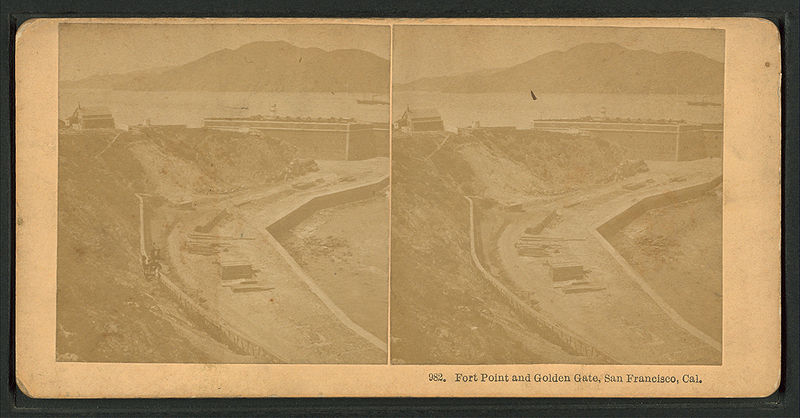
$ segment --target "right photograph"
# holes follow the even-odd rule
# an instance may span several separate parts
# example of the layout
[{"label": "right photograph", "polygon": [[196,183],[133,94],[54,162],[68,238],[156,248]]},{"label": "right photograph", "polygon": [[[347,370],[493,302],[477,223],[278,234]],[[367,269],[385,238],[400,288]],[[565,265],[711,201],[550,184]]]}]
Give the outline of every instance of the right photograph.
[{"label": "right photograph", "polygon": [[611,364],[720,365],[723,334],[722,195],[725,31],[713,29],[451,25],[394,25],[392,64],[391,285],[391,364]]}]

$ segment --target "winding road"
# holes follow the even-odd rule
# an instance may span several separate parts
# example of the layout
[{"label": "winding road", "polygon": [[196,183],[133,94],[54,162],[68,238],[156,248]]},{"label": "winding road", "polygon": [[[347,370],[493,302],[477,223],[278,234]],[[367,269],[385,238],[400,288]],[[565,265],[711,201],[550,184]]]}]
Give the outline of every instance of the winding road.
[{"label": "winding road", "polygon": [[[692,325],[655,293],[646,283],[616,252],[597,231],[599,224],[625,210],[638,201],[652,195],[713,181],[721,175],[721,161],[707,159],[688,162],[671,163],[650,162],[651,171],[626,179],[625,183],[647,182],[645,186],[635,190],[627,190],[616,184],[599,187],[589,193],[569,196],[545,205],[547,210],[559,210],[559,219],[545,228],[542,234],[556,239],[570,238],[559,242],[562,252],[580,261],[590,281],[605,289],[580,293],[566,293],[553,287],[546,258],[520,256],[515,245],[532,223],[529,218],[522,217],[503,228],[497,242],[483,245],[496,245],[497,255],[494,268],[502,272],[501,277],[510,288],[533,295],[541,312],[623,364],[719,364],[721,360],[721,344]],[[542,205],[533,202],[525,209],[542,211]]]},{"label": "winding road", "polygon": [[[346,162],[318,162],[321,169],[293,181],[252,190],[245,190],[223,196],[204,196],[194,200],[191,209],[170,204],[162,206],[149,222],[154,240],[165,249],[169,277],[176,282],[198,303],[245,338],[287,363],[362,363],[385,364],[387,360],[386,336],[375,336],[350,319],[345,310],[337,305],[294,260],[267,228],[280,218],[302,206],[316,196],[334,194],[366,185],[387,182],[387,161],[380,159]],[[235,254],[249,261],[256,272],[255,278],[266,290],[240,293],[222,286],[218,272],[217,257],[190,253],[185,247],[186,237],[223,211],[227,212],[214,227],[215,235],[254,238],[235,242]],[[299,189],[292,184],[311,185]]]}]

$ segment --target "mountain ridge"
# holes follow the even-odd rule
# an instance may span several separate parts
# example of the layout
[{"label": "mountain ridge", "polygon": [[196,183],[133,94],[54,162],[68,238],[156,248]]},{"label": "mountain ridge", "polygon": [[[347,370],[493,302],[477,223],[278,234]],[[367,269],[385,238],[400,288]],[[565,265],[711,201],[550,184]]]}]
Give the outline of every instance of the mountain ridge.
[{"label": "mountain ridge", "polygon": [[257,41],[232,49],[226,47],[184,64],[165,68],[159,71],[149,70],[89,77],[80,80],[60,82],[60,86],[72,88],[107,88],[115,90],[146,91],[258,91],[281,92],[362,92],[387,93],[389,88],[389,61],[369,52],[356,49],[339,49],[328,51],[313,47],[301,48],[284,41]]},{"label": "mountain ridge", "polygon": [[658,53],[646,50],[629,49],[613,43],[585,43],[563,51],[553,51],[542,54],[520,64],[502,68],[445,76],[428,77],[393,85],[396,90],[416,90],[452,93],[481,93],[514,91],[532,89],[538,93],[629,93],[670,94],[723,94],[724,64],[697,53],[681,51]]}]

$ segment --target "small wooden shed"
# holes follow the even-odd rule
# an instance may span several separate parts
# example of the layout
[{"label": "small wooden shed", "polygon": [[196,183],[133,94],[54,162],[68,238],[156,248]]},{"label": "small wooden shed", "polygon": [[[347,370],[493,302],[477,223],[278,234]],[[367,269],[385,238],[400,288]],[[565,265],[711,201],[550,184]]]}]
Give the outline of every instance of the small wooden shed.
[{"label": "small wooden shed", "polygon": [[406,130],[410,132],[443,131],[444,129],[443,121],[438,111],[434,108],[414,108],[408,107],[396,124],[397,128]]},{"label": "small wooden shed", "polygon": [[247,279],[252,277],[254,273],[250,262],[242,258],[224,255],[221,254],[219,259],[220,271],[220,279],[223,281]]},{"label": "small wooden shed", "polygon": [[548,263],[550,267],[551,277],[554,282],[560,282],[574,280],[579,280],[583,278],[584,274],[583,266],[576,260],[572,258],[551,258]]},{"label": "small wooden shed", "polygon": [[111,112],[108,108],[103,106],[93,107],[82,107],[79,105],[75,110],[69,120],[71,126],[81,129],[101,129],[106,128],[115,129],[115,123]]}]

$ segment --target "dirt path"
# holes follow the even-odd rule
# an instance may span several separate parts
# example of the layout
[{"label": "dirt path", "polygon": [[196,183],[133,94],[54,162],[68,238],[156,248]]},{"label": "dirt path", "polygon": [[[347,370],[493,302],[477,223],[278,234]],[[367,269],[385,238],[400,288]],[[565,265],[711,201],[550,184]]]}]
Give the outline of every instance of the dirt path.
[{"label": "dirt path", "polygon": [[[659,306],[613,257],[593,232],[599,222],[627,208],[636,200],[651,194],[709,180],[720,173],[721,166],[712,160],[701,160],[694,162],[672,163],[651,163],[651,171],[629,179],[625,184],[650,180],[645,187],[632,191],[621,189],[619,184],[599,187],[583,196],[573,196],[554,202],[551,206],[560,210],[560,217],[541,234],[570,240],[560,242],[564,254],[579,260],[592,282],[606,288],[600,291],[566,294],[560,290],[553,288],[546,257],[524,257],[519,255],[515,243],[530,225],[530,221],[511,222],[503,231],[497,243],[498,257],[501,264],[498,268],[507,273],[505,279],[510,280],[512,287],[534,295],[542,310],[576,333],[587,338],[600,349],[627,364],[716,364],[721,361],[720,350],[697,338]],[[672,182],[677,177],[684,177],[684,182]]]},{"label": "dirt path", "polygon": [[604,351],[605,347],[598,347],[593,341],[573,332],[561,322],[549,316],[547,312],[542,313],[540,308],[535,309],[530,303],[530,299],[526,300],[505,285],[502,280],[489,272],[484,266],[484,262],[480,258],[476,246],[477,240],[475,227],[475,207],[473,198],[464,196],[469,201],[470,213],[470,249],[473,262],[480,271],[482,275],[498,292],[502,294],[508,303],[531,318],[541,330],[548,332],[564,348],[573,350],[589,359],[593,362],[612,363],[619,361],[613,356]]},{"label": "dirt path", "polygon": [[[292,210],[317,195],[351,188],[380,179],[387,169],[380,159],[355,162],[322,162],[320,171],[306,175],[290,184],[278,184],[253,191],[241,191],[224,196],[208,197],[194,201],[194,208],[182,214],[169,232],[166,244],[173,272],[198,300],[246,336],[290,363],[386,363],[386,344],[354,323],[296,263],[281,245],[267,232],[266,227]],[[220,219],[213,227],[213,234],[251,239],[235,241],[235,252],[250,263],[256,272],[254,279],[263,290],[238,294],[220,284],[216,257],[189,253],[184,246],[186,238],[197,226],[206,225],[212,217]],[[291,184],[310,184],[309,188],[294,188]]]}]

